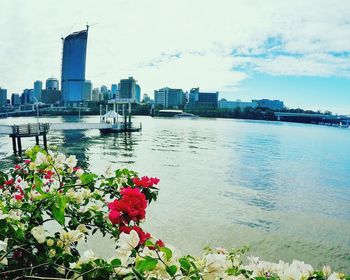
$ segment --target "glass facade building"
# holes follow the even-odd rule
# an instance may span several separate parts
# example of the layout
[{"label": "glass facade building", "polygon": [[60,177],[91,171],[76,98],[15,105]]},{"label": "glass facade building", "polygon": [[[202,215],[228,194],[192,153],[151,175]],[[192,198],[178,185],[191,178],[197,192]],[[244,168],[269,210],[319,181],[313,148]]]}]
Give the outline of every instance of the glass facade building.
[{"label": "glass facade building", "polygon": [[62,83],[61,87],[62,95],[62,101],[65,106],[69,105],[78,106],[80,102],[84,101],[84,85],[85,79],[86,57],[88,30],[89,29],[77,32],[76,32],[69,35],[63,39],[62,73]]}]

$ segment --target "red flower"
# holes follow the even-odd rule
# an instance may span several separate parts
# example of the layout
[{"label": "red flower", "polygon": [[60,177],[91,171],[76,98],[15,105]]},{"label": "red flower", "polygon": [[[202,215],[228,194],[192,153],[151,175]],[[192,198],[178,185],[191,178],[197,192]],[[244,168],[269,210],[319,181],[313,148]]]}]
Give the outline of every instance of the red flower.
[{"label": "red flower", "polygon": [[113,225],[118,224],[121,222],[120,212],[113,210],[109,213],[109,218]]},{"label": "red flower", "polygon": [[140,239],[139,245],[140,244],[144,244],[151,236],[150,234],[143,231],[140,227],[136,226],[129,227],[125,226],[120,226],[120,231],[128,234],[132,231],[130,230],[135,230],[137,233]]},{"label": "red flower", "polygon": [[15,194],[14,197],[17,201],[22,200],[24,197],[24,195],[22,194]]},{"label": "red flower", "polygon": [[160,239],[159,238],[156,242],[156,246],[157,245],[160,247],[164,247],[165,246],[164,242]]},{"label": "red flower", "polygon": [[27,159],[25,160],[24,161],[25,164],[30,164],[31,162],[31,160],[29,159]]},{"label": "red flower", "polygon": [[127,188],[123,188],[120,193],[121,193],[121,197],[119,200],[117,199],[107,205],[112,212],[114,211],[118,211],[122,217],[121,221],[125,222],[127,225],[131,221],[137,222],[145,218],[146,211],[145,210],[147,206],[147,201],[145,195],[141,193],[140,189],[134,189],[129,187]]},{"label": "red flower", "polygon": [[11,179],[6,181],[3,183],[6,185],[12,185],[14,183],[14,179]]},{"label": "red flower", "polygon": [[51,179],[51,178],[54,173],[55,172],[53,172],[50,170],[48,170],[45,175],[44,178],[47,179]]},{"label": "red flower", "polygon": [[160,180],[157,178],[152,178],[154,177],[149,178],[148,176],[145,176],[141,177],[141,179],[137,177],[132,178],[133,183],[137,186],[139,187],[148,188],[158,184]]},{"label": "red flower", "polygon": [[17,170],[22,168],[21,167],[21,166],[17,164],[13,167]]}]

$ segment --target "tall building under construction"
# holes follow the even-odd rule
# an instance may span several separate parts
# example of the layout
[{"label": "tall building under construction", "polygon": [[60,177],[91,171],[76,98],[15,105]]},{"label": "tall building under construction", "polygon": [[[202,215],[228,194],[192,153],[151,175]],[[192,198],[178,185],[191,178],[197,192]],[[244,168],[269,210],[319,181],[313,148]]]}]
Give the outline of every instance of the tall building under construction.
[{"label": "tall building under construction", "polygon": [[62,39],[63,41],[62,64],[61,81],[62,101],[62,105],[67,106],[79,106],[80,103],[84,101],[84,87],[85,79],[86,57],[87,46],[88,30],[88,25],[86,30],[75,32]]}]

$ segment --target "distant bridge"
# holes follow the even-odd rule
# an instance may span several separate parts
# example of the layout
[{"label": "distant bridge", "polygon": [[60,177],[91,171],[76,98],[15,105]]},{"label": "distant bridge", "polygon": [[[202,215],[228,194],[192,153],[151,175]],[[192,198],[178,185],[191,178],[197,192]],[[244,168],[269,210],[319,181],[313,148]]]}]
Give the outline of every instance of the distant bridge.
[{"label": "distant bridge", "polygon": [[337,122],[346,121],[350,120],[350,116],[340,115],[331,115],[319,114],[299,113],[279,112],[274,112],[275,115],[279,121],[285,118],[291,119],[295,118],[304,118],[317,120],[325,122],[329,121],[332,122]]}]

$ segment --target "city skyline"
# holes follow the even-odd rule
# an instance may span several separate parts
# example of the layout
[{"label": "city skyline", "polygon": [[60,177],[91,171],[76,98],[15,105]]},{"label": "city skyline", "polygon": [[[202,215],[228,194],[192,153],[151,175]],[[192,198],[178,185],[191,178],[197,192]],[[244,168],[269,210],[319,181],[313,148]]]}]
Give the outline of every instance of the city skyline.
[{"label": "city skyline", "polygon": [[[264,98],[284,100],[288,107],[328,110],[338,113],[350,113],[350,44],[347,39],[350,32],[348,21],[350,14],[350,3],[346,1],[282,1],[220,1],[204,3],[197,1],[107,1],[100,5],[94,5],[92,1],[77,1],[72,4],[68,1],[5,1],[0,2],[0,9],[7,12],[0,20],[3,43],[0,47],[1,59],[0,86],[8,90],[8,99],[10,94],[32,86],[34,80],[45,80],[48,76],[60,77],[60,63],[62,48],[60,37],[84,28],[86,23],[91,25],[87,50],[86,78],[96,84],[112,84],[126,77],[135,76],[146,94],[152,95],[153,90],[165,87],[188,89],[198,86],[205,91],[220,91],[220,98],[249,100]],[[168,20],[168,11],[179,16],[175,19]],[[64,11],[61,15],[55,10]]]}]

